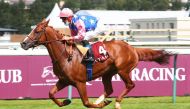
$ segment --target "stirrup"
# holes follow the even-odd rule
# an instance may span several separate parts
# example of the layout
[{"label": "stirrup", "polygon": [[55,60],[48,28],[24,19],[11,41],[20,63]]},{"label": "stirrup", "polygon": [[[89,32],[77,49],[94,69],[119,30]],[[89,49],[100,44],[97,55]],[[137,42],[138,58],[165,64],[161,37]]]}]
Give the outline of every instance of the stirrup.
[{"label": "stirrup", "polygon": [[82,59],[86,62],[94,62],[94,58],[92,57],[85,57]]}]

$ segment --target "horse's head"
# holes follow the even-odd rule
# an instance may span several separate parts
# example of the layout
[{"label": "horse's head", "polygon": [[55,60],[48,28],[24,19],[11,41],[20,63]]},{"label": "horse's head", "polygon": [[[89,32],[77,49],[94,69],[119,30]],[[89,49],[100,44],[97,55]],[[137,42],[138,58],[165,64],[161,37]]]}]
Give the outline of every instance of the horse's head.
[{"label": "horse's head", "polygon": [[43,21],[38,24],[37,24],[36,28],[33,29],[30,33],[21,43],[21,47],[26,50],[27,50],[32,47],[35,47],[43,43],[40,42],[43,42],[47,40],[46,37],[45,33],[46,29],[47,25],[48,27],[49,19],[48,21],[44,20]]}]

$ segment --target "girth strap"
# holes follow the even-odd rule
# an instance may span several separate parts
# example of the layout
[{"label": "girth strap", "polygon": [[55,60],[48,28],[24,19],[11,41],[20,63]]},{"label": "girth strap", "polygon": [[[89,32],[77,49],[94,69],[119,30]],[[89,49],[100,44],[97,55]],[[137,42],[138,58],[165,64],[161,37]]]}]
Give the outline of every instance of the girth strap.
[{"label": "girth strap", "polygon": [[88,62],[87,64],[86,62],[87,74],[87,81],[91,81],[92,79],[93,69],[92,71],[93,63],[94,62]]}]

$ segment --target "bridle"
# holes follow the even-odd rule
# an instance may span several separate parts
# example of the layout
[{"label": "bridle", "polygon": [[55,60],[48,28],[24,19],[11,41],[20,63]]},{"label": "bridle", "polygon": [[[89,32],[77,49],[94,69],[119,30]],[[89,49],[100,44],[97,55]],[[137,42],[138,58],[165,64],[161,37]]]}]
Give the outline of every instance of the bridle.
[{"label": "bridle", "polygon": [[[46,29],[47,26],[41,29],[43,30],[39,32],[36,31],[36,28],[33,30],[36,35],[37,35],[35,39],[34,39],[29,36],[26,36],[34,43],[33,47],[35,47],[41,45],[46,45],[53,42],[57,42],[57,41],[61,42],[64,40],[60,39],[52,40],[49,41],[47,40]],[[41,38],[42,34],[44,34],[46,38],[46,41],[40,42],[39,39]]]},{"label": "bridle", "polygon": [[[66,41],[61,39],[51,40],[48,41],[47,38],[46,30],[47,26],[46,26],[42,28],[42,31],[37,32],[35,27],[34,31],[33,29],[35,35],[37,35],[34,39],[29,36],[30,35],[27,36],[32,42],[33,43],[35,44],[32,46],[33,48],[38,46],[41,45],[47,45],[54,42],[59,42],[63,43],[65,49],[63,50],[62,51],[59,57],[57,58],[59,59],[56,59],[52,60],[53,65],[54,64],[58,63],[58,61],[59,61],[61,57],[64,53],[65,51],[65,55],[68,59],[70,56],[70,55],[66,48],[67,46]],[[44,34],[46,39],[46,40],[42,42],[38,40],[41,38],[42,34]]]}]

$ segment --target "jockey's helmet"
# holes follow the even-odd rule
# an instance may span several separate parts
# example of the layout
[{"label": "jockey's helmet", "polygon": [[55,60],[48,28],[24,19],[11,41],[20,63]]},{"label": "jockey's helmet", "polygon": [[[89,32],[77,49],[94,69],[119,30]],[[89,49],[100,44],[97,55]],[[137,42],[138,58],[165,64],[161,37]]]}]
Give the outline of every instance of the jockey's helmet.
[{"label": "jockey's helmet", "polygon": [[71,9],[67,8],[63,8],[59,15],[59,17],[68,17],[73,16],[73,11]]}]

